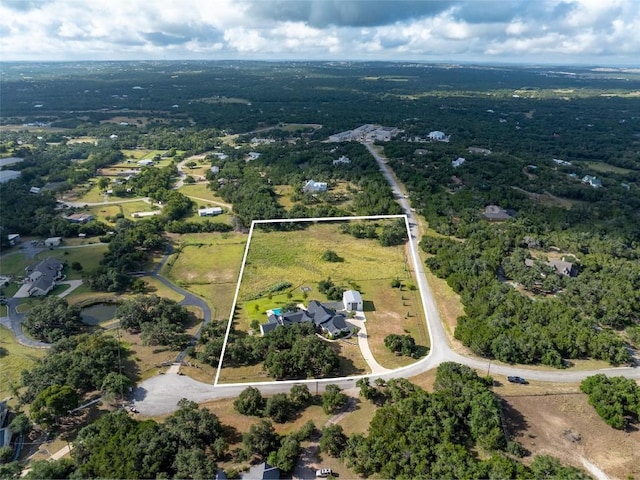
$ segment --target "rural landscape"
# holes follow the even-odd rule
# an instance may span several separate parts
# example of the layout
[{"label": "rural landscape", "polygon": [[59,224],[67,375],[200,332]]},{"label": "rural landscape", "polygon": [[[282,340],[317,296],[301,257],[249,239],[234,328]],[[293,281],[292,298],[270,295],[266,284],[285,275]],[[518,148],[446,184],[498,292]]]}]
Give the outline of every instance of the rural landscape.
[{"label": "rural landscape", "polygon": [[289,61],[166,61],[122,62],[3,62],[0,77],[0,478],[572,478],[640,478],[640,72],[629,68],[491,66],[453,63]]}]

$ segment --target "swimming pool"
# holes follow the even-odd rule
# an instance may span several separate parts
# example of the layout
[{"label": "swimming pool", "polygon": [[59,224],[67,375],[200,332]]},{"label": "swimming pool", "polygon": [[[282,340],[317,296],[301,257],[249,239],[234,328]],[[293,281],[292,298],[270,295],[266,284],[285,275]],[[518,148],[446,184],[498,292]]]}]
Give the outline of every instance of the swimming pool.
[{"label": "swimming pool", "polygon": [[281,313],[281,308],[275,308],[273,309],[272,310],[273,314],[278,315],[282,314]]}]

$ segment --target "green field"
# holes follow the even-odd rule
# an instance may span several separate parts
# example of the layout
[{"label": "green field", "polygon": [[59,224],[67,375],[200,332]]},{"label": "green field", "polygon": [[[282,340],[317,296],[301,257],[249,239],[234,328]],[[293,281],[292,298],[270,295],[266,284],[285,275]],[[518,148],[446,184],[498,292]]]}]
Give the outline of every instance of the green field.
[{"label": "green field", "polygon": [[172,281],[204,298],[211,308],[214,318],[227,318],[231,308],[246,242],[246,235],[231,233],[205,233],[201,234],[171,235],[176,246],[176,252],[169,258],[161,273]]},{"label": "green field", "polygon": [[[179,190],[184,195],[192,197],[197,197],[198,199],[202,199],[214,201],[227,204],[223,200],[223,199],[215,195],[215,194],[212,190],[208,188],[208,184],[202,183],[197,184],[186,184],[182,186]],[[194,200],[198,203],[198,200]]]},{"label": "green field", "polygon": [[585,162],[588,168],[597,172],[604,173],[612,173],[616,174],[625,175],[632,172],[633,170],[612,165],[602,162]]},{"label": "green field", "polygon": [[0,400],[12,395],[11,385],[18,385],[22,382],[20,374],[23,370],[32,368],[39,358],[43,357],[46,353],[46,349],[39,349],[26,347],[17,343],[12,333],[4,327],[0,327],[0,379]]},{"label": "green field", "polygon": [[67,279],[81,279],[83,272],[90,271],[97,267],[108,247],[107,245],[98,244],[90,246],[77,248],[56,248],[52,250],[46,250],[39,253],[31,260],[26,259],[22,253],[15,254],[3,257],[0,266],[0,273],[4,275],[24,276],[25,272],[25,268],[49,257],[54,257],[70,265],[74,262],[79,262],[83,268],[82,272],[77,272],[68,267],[65,271]]},{"label": "green field", "polygon": [[[317,282],[330,276],[336,284],[347,285],[351,282],[380,279],[389,281],[396,277],[402,278],[404,274],[405,255],[403,246],[389,247],[382,247],[377,240],[367,239],[357,239],[349,235],[339,233],[337,225],[324,222],[309,225],[307,229],[293,232],[266,232],[260,229],[254,230],[253,236],[246,264],[240,292],[241,298],[246,298],[257,294],[280,281],[290,282],[294,288],[306,285],[315,290]],[[323,261],[321,256],[328,249],[334,250],[345,261],[336,263]]]}]

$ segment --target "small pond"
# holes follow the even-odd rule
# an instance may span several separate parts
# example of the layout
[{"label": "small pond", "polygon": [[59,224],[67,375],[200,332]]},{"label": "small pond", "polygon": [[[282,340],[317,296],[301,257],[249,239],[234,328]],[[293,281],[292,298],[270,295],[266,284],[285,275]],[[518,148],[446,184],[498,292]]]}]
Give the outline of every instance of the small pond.
[{"label": "small pond", "polygon": [[116,304],[98,303],[81,309],[81,318],[84,324],[95,325],[114,319],[118,305]]}]

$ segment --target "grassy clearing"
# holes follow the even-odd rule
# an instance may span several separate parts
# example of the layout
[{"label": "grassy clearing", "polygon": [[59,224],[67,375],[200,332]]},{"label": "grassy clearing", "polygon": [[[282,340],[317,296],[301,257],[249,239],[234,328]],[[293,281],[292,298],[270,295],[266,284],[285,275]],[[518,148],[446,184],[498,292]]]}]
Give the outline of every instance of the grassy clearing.
[{"label": "grassy clearing", "polygon": [[147,285],[145,294],[151,294],[170,299],[179,302],[183,300],[184,296],[180,294],[169,288],[157,279],[153,277],[148,276],[141,278]]},{"label": "grassy clearing", "polygon": [[278,185],[274,187],[277,198],[279,204],[287,211],[291,209],[296,202],[291,201],[291,196],[295,190],[293,186],[287,185]]},{"label": "grassy clearing", "polygon": [[114,205],[105,205],[90,207],[89,210],[90,212],[97,220],[108,224],[115,225],[115,222],[107,220],[107,216],[108,217],[113,219],[118,214],[122,213],[122,208],[120,204]]},{"label": "grassy clearing", "polygon": [[97,184],[90,188],[86,191],[80,194],[80,196],[73,201],[79,202],[94,203],[103,202],[105,197],[102,191]]},{"label": "grassy clearing", "polygon": [[631,173],[633,170],[612,165],[602,162],[585,162],[586,166],[590,169],[602,173],[612,173],[616,174],[625,175]]},{"label": "grassy clearing", "polygon": [[367,319],[367,328],[369,345],[376,360],[384,367],[393,369],[412,364],[417,360],[403,356],[397,356],[384,345],[384,339],[391,334],[403,335],[408,334],[412,336],[418,345],[428,347],[430,344],[419,291],[411,291],[403,287],[402,290],[389,288],[389,282],[361,282],[363,288],[362,292],[365,298],[373,298],[372,305],[373,310],[365,312]]},{"label": "grassy clearing", "polygon": [[45,355],[46,349],[29,348],[18,343],[12,333],[4,327],[0,327],[0,379],[0,400],[12,395],[11,385],[19,385],[21,382],[21,371],[30,369],[35,365],[37,361]]},{"label": "grassy clearing", "polygon": [[201,183],[197,184],[185,184],[178,190],[185,195],[218,202],[225,203],[221,197],[215,195],[213,191],[208,188],[208,183]]},{"label": "grassy clearing", "polygon": [[133,212],[139,212],[158,211],[158,208],[153,206],[146,202],[142,200],[134,202],[121,203],[120,207],[125,218],[132,220],[137,220],[132,217]]},{"label": "grassy clearing", "polygon": [[8,314],[8,309],[6,305],[0,305],[0,316],[7,316]]},{"label": "grassy clearing", "polygon": [[26,259],[22,253],[1,258],[2,259],[0,272],[4,275],[24,276],[26,266],[37,263],[49,257],[54,257],[70,265],[74,262],[78,262],[84,267],[82,272],[77,272],[68,267],[65,272],[67,279],[81,279],[83,271],[90,271],[97,267],[108,247],[109,246],[97,244],[79,248],[58,248],[51,250],[46,250],[39,253],[31,260]]},{"label": "grassy clearing", "polygon": [[172,281],[204,298],[211,308],[214,319],[220,319],[227,318],[232,306],[235,290],[240,269],[247,237],[241,234],[229,233],[209,233],[203,234],[170,235],[175,244],[181,245],[178,252],[171,256],[163,269],[162,274]]},{"label": "grassy clearing", "polygon": [[165,150],[136,149],[130,150],[132,149],[122,149],[121,151],[126,158],[138,160],[149,159],[153,159],[155,155],[161,155],[165,153]]},{"label": "grassy clearing", "polygon": [[[339,233],[337,224],[321,223],[309,225],[305,230],[291,232],[267,232],[257,229],[254,233],[246,264],[240,292],[242,298],[260,293],[279,281],[290,281],[294,287],[309,285],[315,290],[317,282],[328,277],[338,284],[376,279],[389,280],[403,274],[404,250],[401,246],[395,247],[381,247],[377,240],[359,239]],[[340,256],[344,258],[344,262],[335,263],[323,261],[321,256],[330,247]]]}]

